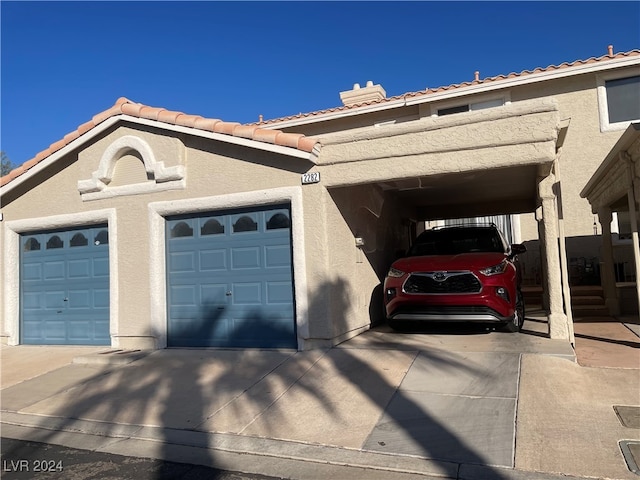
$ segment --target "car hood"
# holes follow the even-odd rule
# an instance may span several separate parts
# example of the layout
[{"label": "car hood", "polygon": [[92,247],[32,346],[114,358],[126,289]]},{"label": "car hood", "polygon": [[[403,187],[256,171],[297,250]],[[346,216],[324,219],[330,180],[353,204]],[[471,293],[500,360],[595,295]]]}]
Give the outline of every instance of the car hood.
[{"label": "car hood", "polygon": [[465,270],[476,270],[498,264],[506,258],[506,255],[502,253],[466,253],[454,255],[422,256],[410,257],[404,258],[394,262],[393,267],[405,272],[426,271],[442,271]]}]

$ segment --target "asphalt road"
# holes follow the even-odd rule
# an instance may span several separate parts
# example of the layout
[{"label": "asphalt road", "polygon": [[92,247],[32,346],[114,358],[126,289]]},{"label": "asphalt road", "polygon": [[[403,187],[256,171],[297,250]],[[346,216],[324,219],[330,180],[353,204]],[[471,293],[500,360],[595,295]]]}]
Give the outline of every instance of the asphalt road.
[{"label": "asphalt road", "polygon": [[140,480],[274,480],[280,477],[274,477],[225,471],[203,466],[185,464],[145,458],[132,457],[75,449],[56,445],[2,438],[0,442],[1,453],[0,476],[3,480],[119,480],[125,479]]}]

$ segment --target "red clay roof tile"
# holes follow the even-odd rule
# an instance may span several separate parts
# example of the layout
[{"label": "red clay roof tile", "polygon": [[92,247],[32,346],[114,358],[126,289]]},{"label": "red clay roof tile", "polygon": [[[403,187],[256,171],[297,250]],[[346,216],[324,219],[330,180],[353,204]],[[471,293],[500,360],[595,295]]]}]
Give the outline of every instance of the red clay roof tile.
[{"label": "red clay roof tile", "polygon": [[237,122],[227,122],[217,119],[211,119],[196,115],[185,114],[181,112],[171,111],[161,108],[152,107],[132,102],[124,97],[120,97],[112,107],[95,115],[91,120],[82,124],[74,131],[69,133],[46,149],[38,153],[35,157],[14,169],[8,174],[0,178],[0,186],[4,186],[43,160],[97,126],[99,124],[112,117],[123,114],[135,117],[149,119],[165,123],[249,139],[259,142],[294,148],[310,153],[317,142],[314,137],[305,137],[305,142],[300,142],[300,138],[304,135],[279,132],[278,130],[268,130],[245,126]]},{"label": "red clay roof tile", "polygon": [[298,148],[298,144],[300,139],[305,136],[302,134],[298,134],[290,133],[286,134],[281,132],[276,138],[278,142],[287,146],[294,148]]},{"label": "red clay roof tile", "polygon": [[559,65],[551,65],[545,68],[539,67],[532,70],[525,70],[519,73],[512,72],[506,75],[500,75],[472,81],[426,89],[421,91],[413,92],[409,92],[399,95],[378,100],[371,101],[345,106],[340,106],[322,110],[249,123],[246,125],[254,125],[261,126],[293,120],[297,120],[319,116],[337,112],[347,111],[376,104],[382,104],[393,101],[401,100],[404,98],[413,98],[451,90],[456,90],[475,85],[490,83],[514,78],[523,77],[537,73],[560,70],[577,66],[590,64],[627,57],[640,56],[640,49],[614,54],[609,47],[609,54],[598,57],[592,57],[586,60],[579,60],[572,62],[566,62]]},{"label": "red clay roof tile", "polygon": [[249,139],[253,138],[258,127],[252,126],[237,125],[233,130],[233,135],[244,138],[249,138]]},{"label": "red clay roof tile", "polygon": [[194,126],[198,129],[205,130],[213,131],[213,129],[217,123],[221,122],[222,121],[218,119],[200,118],[202,119],[197,119]]},{"label": "red clay roof tile", "polygon": [[[269,143],[276,143],[276,136],[280,133],[278,130],[264,129],[260,128],[256,128],[254,132],[254,139],[258,141],[263,141]],[[315,144],[316,140],[312,138],[310,140]]]},{"label": "red clay roof tile", "polygon": [[170,123],[175,124],[177,117],[181,115],[181,113],[179,112],[163,110],[163,111],[159,113],[157,120],[164,123]]},{"label": "red clay roof tile", "polygon": [[214,132],[216,133],[220,133],[229,135],[233,135],[233,131],[235,127],[240,125],[240,123],[236,122],[220,122],[214,126]]}]

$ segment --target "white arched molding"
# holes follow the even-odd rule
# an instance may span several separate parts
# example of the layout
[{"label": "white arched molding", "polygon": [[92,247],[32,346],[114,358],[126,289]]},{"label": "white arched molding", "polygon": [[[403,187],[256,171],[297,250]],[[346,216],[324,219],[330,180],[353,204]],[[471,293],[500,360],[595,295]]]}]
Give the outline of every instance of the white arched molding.
[{"label": "white arched molding", "polygon": [[[132,135],[126,135],[116,140],[106,148],[100,160],[98,168],[92,175],[90,179],[78,181],[78,189],[83,201],[94,200],[126,195],[133,195],[185,188],[185,167],[181,165],[165,167],[163,162],[156,160],[153,150],[145,140]],[[128,152],[135,152],[141,157],[146,173],[152,180],[148,182],[111,187],[108,186],[112,179],[117,161]]]}]

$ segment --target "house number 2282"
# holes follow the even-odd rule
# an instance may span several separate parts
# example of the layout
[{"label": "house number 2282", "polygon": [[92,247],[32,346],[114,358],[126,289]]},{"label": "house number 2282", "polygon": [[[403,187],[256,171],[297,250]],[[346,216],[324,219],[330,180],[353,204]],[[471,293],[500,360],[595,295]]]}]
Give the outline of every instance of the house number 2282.
[{"label": "house number 2282", "polygon": [[306,184],[319,183],[320,181],[320,173],[318,172],[307,172],[309,173],[302,174],[301,178],[302,180],[302,184]]}]

